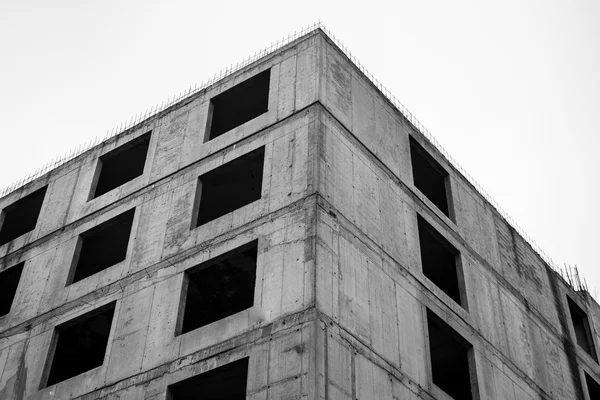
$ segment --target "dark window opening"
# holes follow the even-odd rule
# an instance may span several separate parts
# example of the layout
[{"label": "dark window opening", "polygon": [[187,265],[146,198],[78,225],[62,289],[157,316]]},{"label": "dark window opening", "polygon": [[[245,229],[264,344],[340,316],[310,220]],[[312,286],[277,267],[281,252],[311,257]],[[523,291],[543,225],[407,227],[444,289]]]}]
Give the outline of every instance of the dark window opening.
[{"label": "dark window opening", "polygon": [[419,240],[421,256],[422,270],[425,276],[457,303],[462,305],[460,293],[460,289],[457,259],[460,252],[444,238],[418,214],[418,224]]},{"label": "dark window opening", "polygon": [[568,297],[567,298],[568,304],[577,344],[596,361],[597,361],[596,351],[594,346],[592,334],[587,315],[577,304]]},{"label": "dark window opening", "polygon": [[268,111],[269,86],[270,78],[270,69],[256,75],[218,95],[211,99],[212,113],[209,128],[210,132],[207,140],[211,140],[227,132],[232,129],[245,123]]},{"label": "dark window opening", "polygon": [[71,273],[73,278],[67,284],[76,282],[86,278],[122,261],[126,258],[127,249],[133,221],[135,209],[131,209],[81,234],[73,263],[74,267]]},{"label": "dark window opening", "polygon": [[261,198],[264,158],[264,146],[247,154],[229,162],[199,177],[199,204],[196,225],[197,227],[253,202]]},{"label": "dark window opening", "polygon": [[441,211],[450,218],[447,196],[446,182],[448,174],[438,162],[415,140],[411,136],[410,141],[411,161],[413,172],[414,185]]},{"label": "dark window opening", "polygon": [[246,400],[246,392],[248,369],[248,357],[246,357],[200,374],[169,386],[170,400]]},{"label": "dark window opening", "polygon": [[589,398],[591,400],[600,400],[600,384],[599,384],[590,376],[586,373],[584,372],[585,374],[586,382],[588,390]]},{"label": "dark window opening", "polygon": [[98,197],[126,183],[143,174],[144,168],[149,146],[151,133],[149,132],[111,151],[100,157],[97,175],[97,182],[92,192],[91,199]]},{"label": "dark window opening", "polygon": [[73,377],[102,365],[104,360],[106,350],[115,308],[115,302],[83,315],[56,327],[54,341],[54,354],[49,354],[49,365],[51,365],[46,385],[46,387]]},{"label": "dark window opening", "polygon": [[187,284],[182,295],[183,316],[181,323],[181,334],[191,331],[252,307],[254,300],[258,240],[251,242],[192,268],[186,271]]},{"label": "dark window opening", "polygon": [[14,203],[6,207],[2,212],[4,214],[3,218],[0,222],[1,226],[0,231],[0,245],[3,245],[21,236],[22,235],[35,229],[42,206],[47,188],[46,186],[20,199]]},{"label": "dark window opening", "polygon": [[469,365],[469,352],[472,346],[455,331],[432,312],[427,309],[427,318],[429,337],[430,354],[432,373],[432,380],[434,384],[456,400],[473,399],[472,393],[471,376]]},{"label": "dark window opening", "polygon": [[5,270],[0,273],[0,317],[7,315],[10,311],[18,286],[24,265],[24,261]]}]

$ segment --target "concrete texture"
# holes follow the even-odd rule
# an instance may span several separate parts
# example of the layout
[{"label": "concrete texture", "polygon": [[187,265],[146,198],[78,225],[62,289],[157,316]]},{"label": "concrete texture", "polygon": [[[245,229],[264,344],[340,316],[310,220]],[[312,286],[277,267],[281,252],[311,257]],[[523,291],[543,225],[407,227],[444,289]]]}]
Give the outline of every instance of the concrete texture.
[{"label": "concrete texture", "polygon": [[[586,292],[576,292],[549,267],[466,179],[415,129],[319,29],[102,144],[1,199],[0,210],[42,186],[49,185],[36,229],[0,247],[0,272],[25,260],[25,265],[10,314],[0,318],[0,399],[166,399],[168,385],[238,359],[249,356],[247,399],[449,399],[432,381],[426,318],[428,308],[471,344],[474,399],[589,399],[583,371],[600,381],[600,365],[576,344],[567,303],[567,295],[587,313],[595,347],[599,345],[600,307]],[[253,307],[182,335],[175,335],[185,270],[258,238],[259,243]],[[40,389],[55,327],[112,301],[117,304],[103,366],[54,385]],[[261,146],[266,146],[261,199],[192,230],[198,176]],[[135,214],[126,260],[66,287],[79,234],[133,207]],[[208,142],[204,142],[210,98],[267,68],[271,68],[268,112]],[[465,304],[461,307],[422,274],[417,224],[417,212],[458,250],[461,283]],[[148,131],[152,132],[144,174],[112,191],[88,201],[99,157]],[[419,142],[449,174],[451,218],[443,214],[412,183],[409,135]]]}]

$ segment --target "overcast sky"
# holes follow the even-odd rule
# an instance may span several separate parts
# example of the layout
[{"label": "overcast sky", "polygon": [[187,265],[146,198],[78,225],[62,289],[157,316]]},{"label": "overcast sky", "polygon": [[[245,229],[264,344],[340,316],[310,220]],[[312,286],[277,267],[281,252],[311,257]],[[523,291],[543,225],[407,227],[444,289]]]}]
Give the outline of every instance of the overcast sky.
[{"label": "overcast sky", "polygon": [[370,71],[415,114],[454,158],[477,180],[557,264],[577,265],[598,299],[600,273],[598,256],[600,216],[600,155],[596,154],[600,143],[600,0],[415,1],[353,2],[303,1],[299,2],[221,1],[59,1],[0,1],[0,188],[10,183],[70,149],[89,140],[154,105],[168,99],[277,40],[320,19]]}]

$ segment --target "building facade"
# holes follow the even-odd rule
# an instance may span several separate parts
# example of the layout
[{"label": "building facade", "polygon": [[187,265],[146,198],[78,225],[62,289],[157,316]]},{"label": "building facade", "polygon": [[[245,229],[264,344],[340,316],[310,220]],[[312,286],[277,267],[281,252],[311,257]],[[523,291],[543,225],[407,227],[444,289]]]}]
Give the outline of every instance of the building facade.
[{"label": "building facade", "polygon": [[493,399],[512,400],[557,399],[600,400],[598,353],[600,308],[585,290],[576,290],[554,271],[475,188],[347,57],[325,32],[318,28],[78,156],[0,199],[0,399],[150,399],[154,400],[221,399],[386,399]]}]

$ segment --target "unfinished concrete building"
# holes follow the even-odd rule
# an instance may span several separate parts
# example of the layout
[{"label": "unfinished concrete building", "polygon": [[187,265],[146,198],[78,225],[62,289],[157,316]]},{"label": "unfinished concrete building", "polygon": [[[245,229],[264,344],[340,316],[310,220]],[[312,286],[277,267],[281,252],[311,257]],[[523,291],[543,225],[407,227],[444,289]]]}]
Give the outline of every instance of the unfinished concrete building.
[{"label": "unfinished concrete building", "polygon": [[325,399],[329,400],[480,399],[524,400],[543,399],[600,400],[598,353],[600,308],[584,290],[576,290],[547,264],[484,197],[396,107],[321,28],[316,28],[142,121],[0,198],[0,399],[147,399],[151,400],[224,399]]}]

